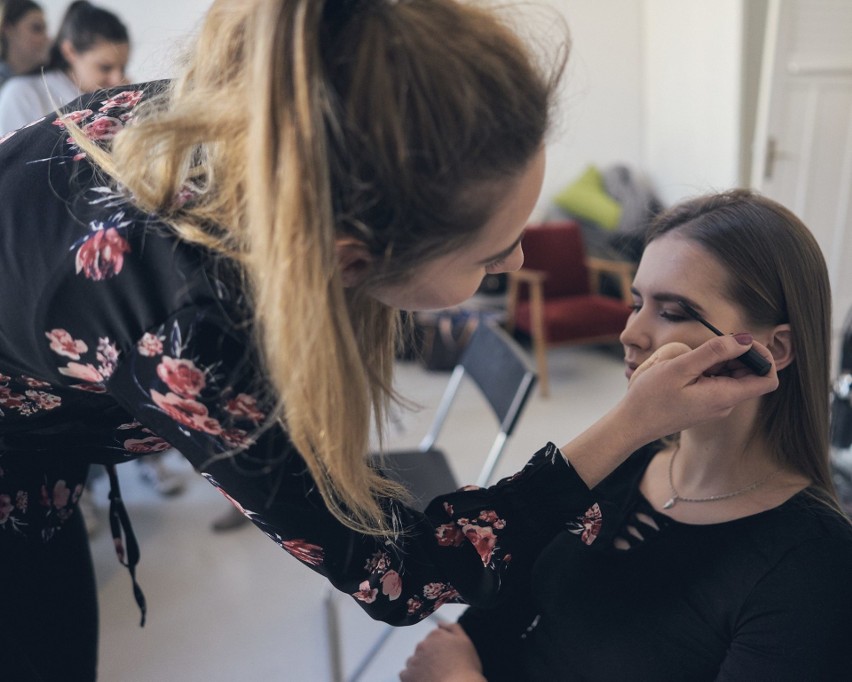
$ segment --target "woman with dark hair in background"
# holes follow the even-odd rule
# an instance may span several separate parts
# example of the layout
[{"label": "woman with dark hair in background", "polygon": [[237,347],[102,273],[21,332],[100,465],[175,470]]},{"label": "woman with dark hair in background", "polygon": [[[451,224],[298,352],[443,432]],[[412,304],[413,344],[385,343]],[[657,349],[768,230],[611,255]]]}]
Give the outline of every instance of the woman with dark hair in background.
[{"label": "woman with dark hair in background", "polygon": [[[0,297],[0,581],[0,669],[12,679],[93,679],[98,641],[96,593],[84,530],[75,511],[90,462],[114,464],[173,445],[278,545],[355,598],[374,618],[401,625],[418,621],[449,600],[488,605],[522,564],[590,504],[591,488],[635,449],[650,440],[726,413],[740,401],[775,389],[778,378],[726,373],[724,366],[753,344],[747,337],[714,339],[692,352],[648,371],[610,414],[562,449],[548,444],[516,475],[486,490],[458,492],[421,514],[403,504],[404,491],[377,471],[367,456],[373,423],[383,430],[398,336],[399,311],[446,307],[472,296],[485,275],[521,267],[521,234],[541,188],[549,112],[561,64],[542,70],[520,39],[494,11],[449,0],[215,0],[176,82],[134,85],[82,97],[61,112],[0,140],[0,291],[16,293]],[[145,603],[134,576],[140,555],[112,472],[111,518],[118,554],[127,561],[143,619]],[[475,520],[465,542],[448,545],[443,532],[458,514]]]},{"label": "woman with dark hair in background", "polygon": [[44,64],[47,60],[49,47],[49,39],[43,10],[41,6],[31,0],[0,0],[0,87],[13,76],[28,74]]},{"label": "woman with dark hair in background", "polygon": [[838,504],[829,470],[828,417],[831,311],[827,269],[817,242],[798,218],[777,203],[743,189],[689,200],[661,215],[653,226],[634,281],[635,310],[622,333],[629,393],[645,368],[702,344],[711,334],[692,314],[692,310],[722,330],[748,329],[771,352],[781,385],[776,392],[742,403],[722,419],[706,422],[639,449],[595,489],[597,510],[582,523],[568,528],[543,551],[527,575],[526,585],[497,610],[468,609],[458,625],[444,626],[423,641],[402,676],[403,682],[585,680],[596,682],[750,680],[831,682],[851,677],[849,638],[852,631],[852,527]]},{"label": "woman with dark hair in background", "polygon": [[50,51],[50,56],[44,72],[15,79],[7,83],[0,92],[0,134],[16,129],[33,121],[84,93],[93,92],[98,89],[113,87],[125,82],[125,70],[130,50],[128,30],[117,16],[84,0],[78,0],[69,6]]}]

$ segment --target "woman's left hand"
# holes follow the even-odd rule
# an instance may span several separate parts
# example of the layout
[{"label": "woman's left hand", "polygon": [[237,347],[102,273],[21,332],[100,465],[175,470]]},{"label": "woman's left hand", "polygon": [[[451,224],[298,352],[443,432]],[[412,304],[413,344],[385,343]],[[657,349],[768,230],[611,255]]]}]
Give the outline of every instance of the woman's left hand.
[{"label": "woman's left hand", "polygon": [[460,625],[453,624],[441,624],[417,645],[415,652],[406,662],[406,667],[400,674],[400,682],[487,682],[482,674],[482,668],[480,660],[472,642]]}]

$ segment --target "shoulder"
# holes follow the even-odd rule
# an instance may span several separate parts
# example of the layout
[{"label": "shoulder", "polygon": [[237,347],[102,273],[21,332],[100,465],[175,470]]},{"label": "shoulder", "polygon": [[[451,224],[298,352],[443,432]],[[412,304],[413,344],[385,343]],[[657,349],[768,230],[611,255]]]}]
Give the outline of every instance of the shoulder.
[{"label": "shoulder", "polygon": [[832,583],[839,581],[852,585],[848,578],[852,573],[852,524],[838,512],[832,509],[806,490],[799,493],[773,513],[766,514],[765,523],[760,524],[759,534],[752,538],[755,544],[766,549],[773,548],[767,574],[777,573],[790,576],[791,581],[798,581],[805,574],[809,579]]}]

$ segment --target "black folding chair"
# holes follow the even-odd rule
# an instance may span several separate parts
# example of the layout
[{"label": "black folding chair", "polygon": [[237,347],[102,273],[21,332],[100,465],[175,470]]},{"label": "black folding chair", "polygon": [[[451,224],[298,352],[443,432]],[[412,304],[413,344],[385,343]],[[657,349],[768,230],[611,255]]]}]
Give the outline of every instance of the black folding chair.
[{"label": "black folding chair", "polygon": [[[509,334],[495,324],[483,320],[478,326],[450,378],[429,431],[416,450],[388,452],[376,457],[378,463],[388,476],[404,484],[413,496],[412,506],[422,511],[437,495],[449,493],[460,487],[449,465],[446,454],[435,445],[457,392],[466,376],[473,381],[491,408],[499,424],[499,431],[486,457],[476,482],[480,486],[487,485],[504,451],[508,439],[512,434],[536,382],[536,374],[526,354]],[[335,592],[331,589],[326,596],[326,615],[329,634],[329,651],[334,682],[357,682],[395,629],[389,625],[362,658],[352,675],[344,679],[338,609]]]}]

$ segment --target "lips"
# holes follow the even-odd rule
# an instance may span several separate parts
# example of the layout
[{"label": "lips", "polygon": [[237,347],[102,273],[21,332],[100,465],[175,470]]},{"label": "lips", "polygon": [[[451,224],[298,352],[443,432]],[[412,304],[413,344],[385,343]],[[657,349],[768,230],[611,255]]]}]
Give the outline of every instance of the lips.
[{"label": "lips", "polygon": [[641,363],[625,360],[625,374],[626,378],[630,379],[636,369]]}]

